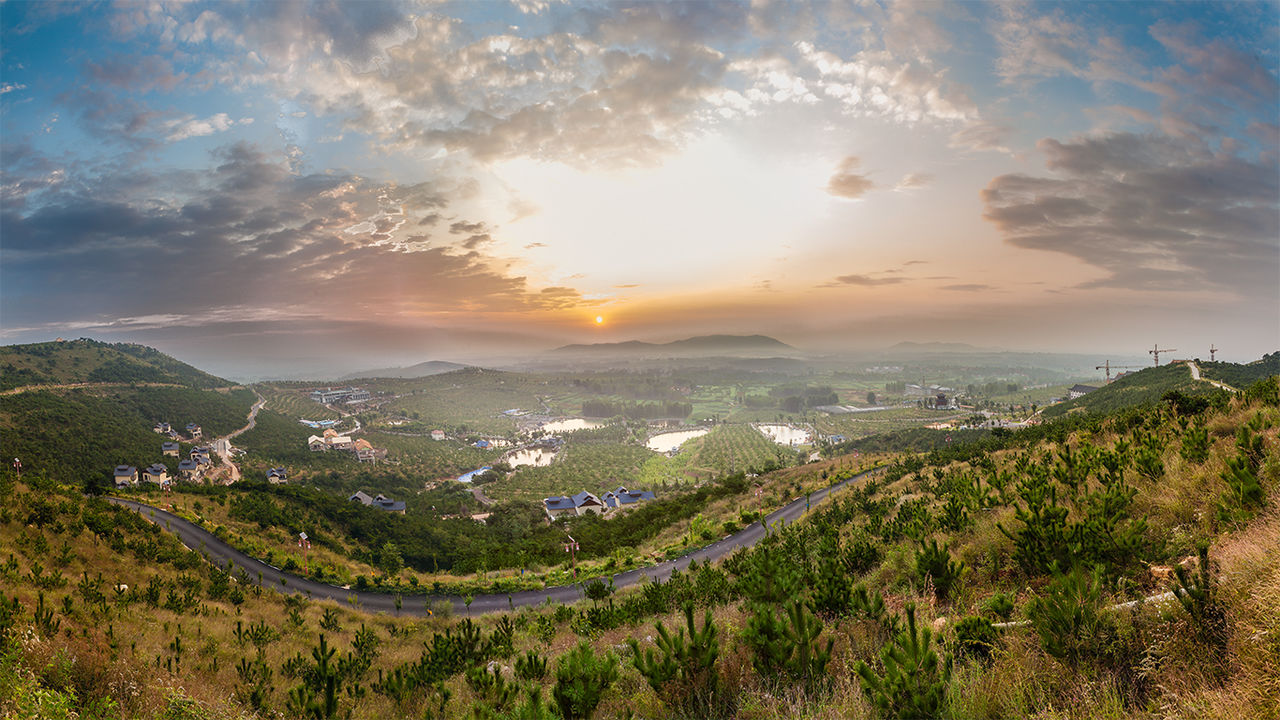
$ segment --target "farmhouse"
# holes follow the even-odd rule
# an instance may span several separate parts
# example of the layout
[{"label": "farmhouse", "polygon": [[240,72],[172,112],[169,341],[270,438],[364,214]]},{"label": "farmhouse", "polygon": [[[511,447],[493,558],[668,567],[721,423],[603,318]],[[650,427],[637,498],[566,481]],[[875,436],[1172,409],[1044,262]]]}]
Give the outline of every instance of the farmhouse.
[{"label": "farmhouse", "polygon": [[163,464],[157,463],[150,466],[143,471],[142,476],[143,481],[155,483],[166,487],[169,483],[168,468]]},{"label": "farmhouse", "polygon": [[1078,398],[1097,389],[1096,387],[1081,384],[1077,384],[1068,389],[1068,398],[1069,400]]},{"label": "farmhouse", "polygon": [[446,439],[446,433],[442,430],[433,430],[431,433],[431,439],[435,441],[442,441]]},{"label": "farmhouse", "polygon": [[266,473],[266,480],[271,484],[280,484],[287,481],[287,473],[285,468],[282,467],[270,468]]},{"label": "farmhouse", "polygon": [[201,426],[195,423],[190,423],[186,425],[186,431],[189,437],[194,440],[202,437],[202,430]]},{"label": "farmhouse", "polygon": [[162,445],[162,453],[166,456],[178,457],[180,453],[180,447],[178,442],[164,442]]},{"label": "farmhouse", "polygon": [[571,497],[561,496],[544,498],[544,509],[551,520],[568,515],[580,516],[589,513],[601,515],[607,512],[608,508],[600,498],[586,490]]},{"label": "farmhouse", "polygon": [[358,491],[348,498],[350,502],[358,502],[366,506],[376,507],[385,511],[405,515],[405,505],[404,501],[393,501],[381,494],[372,497],[362,491]]},{"label": "farmhouse", "polygon": [[199,464],[193,460],[187,459],[179,461],[178,469],[179,476],[184,480],[190,482],[196,482],[200,480],[202,476],[202,470]]},{"label": "farmhouse", "polygon": [[114,469],[114,479],[116,488],[121,488],[136,485],[139,479],[138,471],[135,466],[119,465]]},{"label": "farmhouse", "polygon": [[615,490],[604,493],[601,498],[609,509],[617,508],[636,504],[648,500],[652,500],[656,498],[653,492],[649,491],[631,491],[621,486]]},{"label": "farmhouse", "polygon": [[168,434],[172,432],[170,424],[166,422],[157,422],[153,428],[153,431],[160,434]]}]

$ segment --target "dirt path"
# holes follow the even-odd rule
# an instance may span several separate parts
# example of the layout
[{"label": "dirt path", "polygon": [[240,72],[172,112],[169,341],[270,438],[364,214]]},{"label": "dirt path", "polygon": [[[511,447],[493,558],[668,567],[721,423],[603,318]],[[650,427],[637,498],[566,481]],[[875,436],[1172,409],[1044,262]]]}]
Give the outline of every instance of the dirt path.
[{"label": "dirt path", "polygon": [[241,472],[233,458],[231,440],[256,426],[256,417],[260,409],[265,405],[266,399],[254,391],[259,400],[252,406],[247,418],[247,424],[241,428],[225,436],[214,440],[213,445],[229,472],[230,476],[226,484],[230,485],[241,479]]},{"label": "dirt path", "polygon": [[1189,368],[1193,379],[1199,381],[1207,382],[1221,389],[1236,393],[1236,388],[1221,382],[1206,378],[1203,378],[1197,364],[1193,362],[1187,362]]}]

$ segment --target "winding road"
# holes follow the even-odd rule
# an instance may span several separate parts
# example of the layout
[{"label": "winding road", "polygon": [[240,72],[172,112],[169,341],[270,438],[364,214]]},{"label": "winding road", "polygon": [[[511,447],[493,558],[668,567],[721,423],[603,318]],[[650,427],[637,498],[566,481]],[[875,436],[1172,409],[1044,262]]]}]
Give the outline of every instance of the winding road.
[{"label": "winding road", "polygon": [[[581,585],[577,584],[522,591],[509,594],[483,594],[474,596],[469,608],[463,598],[455,596],[401,595],[401,609],[395,609],[397,594],[365,591],[329,585],[298,576],[262,562],[230,546],[205,529],[165,510],[132,500],[108,497],[108,501],[139,512],[145,518],[173,532],[183,544],[205,556],[208,561],[224,569],[230,563],[245,573],[250,580],[275,587],[284,592],[302,593],[313,599],[331,599],[340,602],[353,602],[366,611],[420,615],[428,615],[432,605],[443,600],[450,603],[455,613],[487,613],[507,611],[513,608],[537,605],[548,601],[567,604],[583,598]],[[621,589],[647,579],[666,582],[674,571],[686,569],[695,560],[703,563],[720,559],[741,548],[751,547],[766,536],[765,524],[772,528],[780,524],[794,522],[832,493],[840,490],[879,470],[872,469],[825,488],[813,492],[808,498],[800,497],[765,517],[764,524],[757,522],[738,532],[674,560],[612,575],[614,586]]]}]

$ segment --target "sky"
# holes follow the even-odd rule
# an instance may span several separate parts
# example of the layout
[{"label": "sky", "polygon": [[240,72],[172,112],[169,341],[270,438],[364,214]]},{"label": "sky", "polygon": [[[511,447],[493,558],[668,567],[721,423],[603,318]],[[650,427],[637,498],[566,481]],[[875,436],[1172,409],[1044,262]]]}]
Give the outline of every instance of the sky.
[{"label": "sky", "polygon": [[835,353],[935,340],[1020,350],[1143,354],[1153,344],[1243,362],[1280,348],[1280,9],[1276,2],[937,3],[655,2],[29,2],[6,0],[0,11],[0,343],[77,337],[142,342],[226,376],[281,375],[528,354],[572,342],[665,341],[706,333],[767,334],[803,349]]}]

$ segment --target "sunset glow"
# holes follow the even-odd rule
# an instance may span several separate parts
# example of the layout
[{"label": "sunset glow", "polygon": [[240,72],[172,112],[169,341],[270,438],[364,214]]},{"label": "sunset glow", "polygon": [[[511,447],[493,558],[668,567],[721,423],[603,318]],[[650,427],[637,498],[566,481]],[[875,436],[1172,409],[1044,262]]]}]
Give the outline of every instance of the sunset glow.
[{"label": "sunset glow", "polygon": [[1019,349],[1141,350],[1155,340],[1192,348],[1217,343],[1229,359],[1254,357],[1280,345],[1280,105],[1276,3],[943,3],[839,6],[780,3],[339,3],[322,13],[305,4],[199,2],[175,5],[3,3],[3,212],[0,216],[0,332],[7,343],[80,335],[143,342],[217,369],[250,348],[268,373],[317,354],[338,366],[444,359],[473,360],[603,337],[663,341],[709,332],[768,333],[798,346],[836,350],[935,340]]}]

